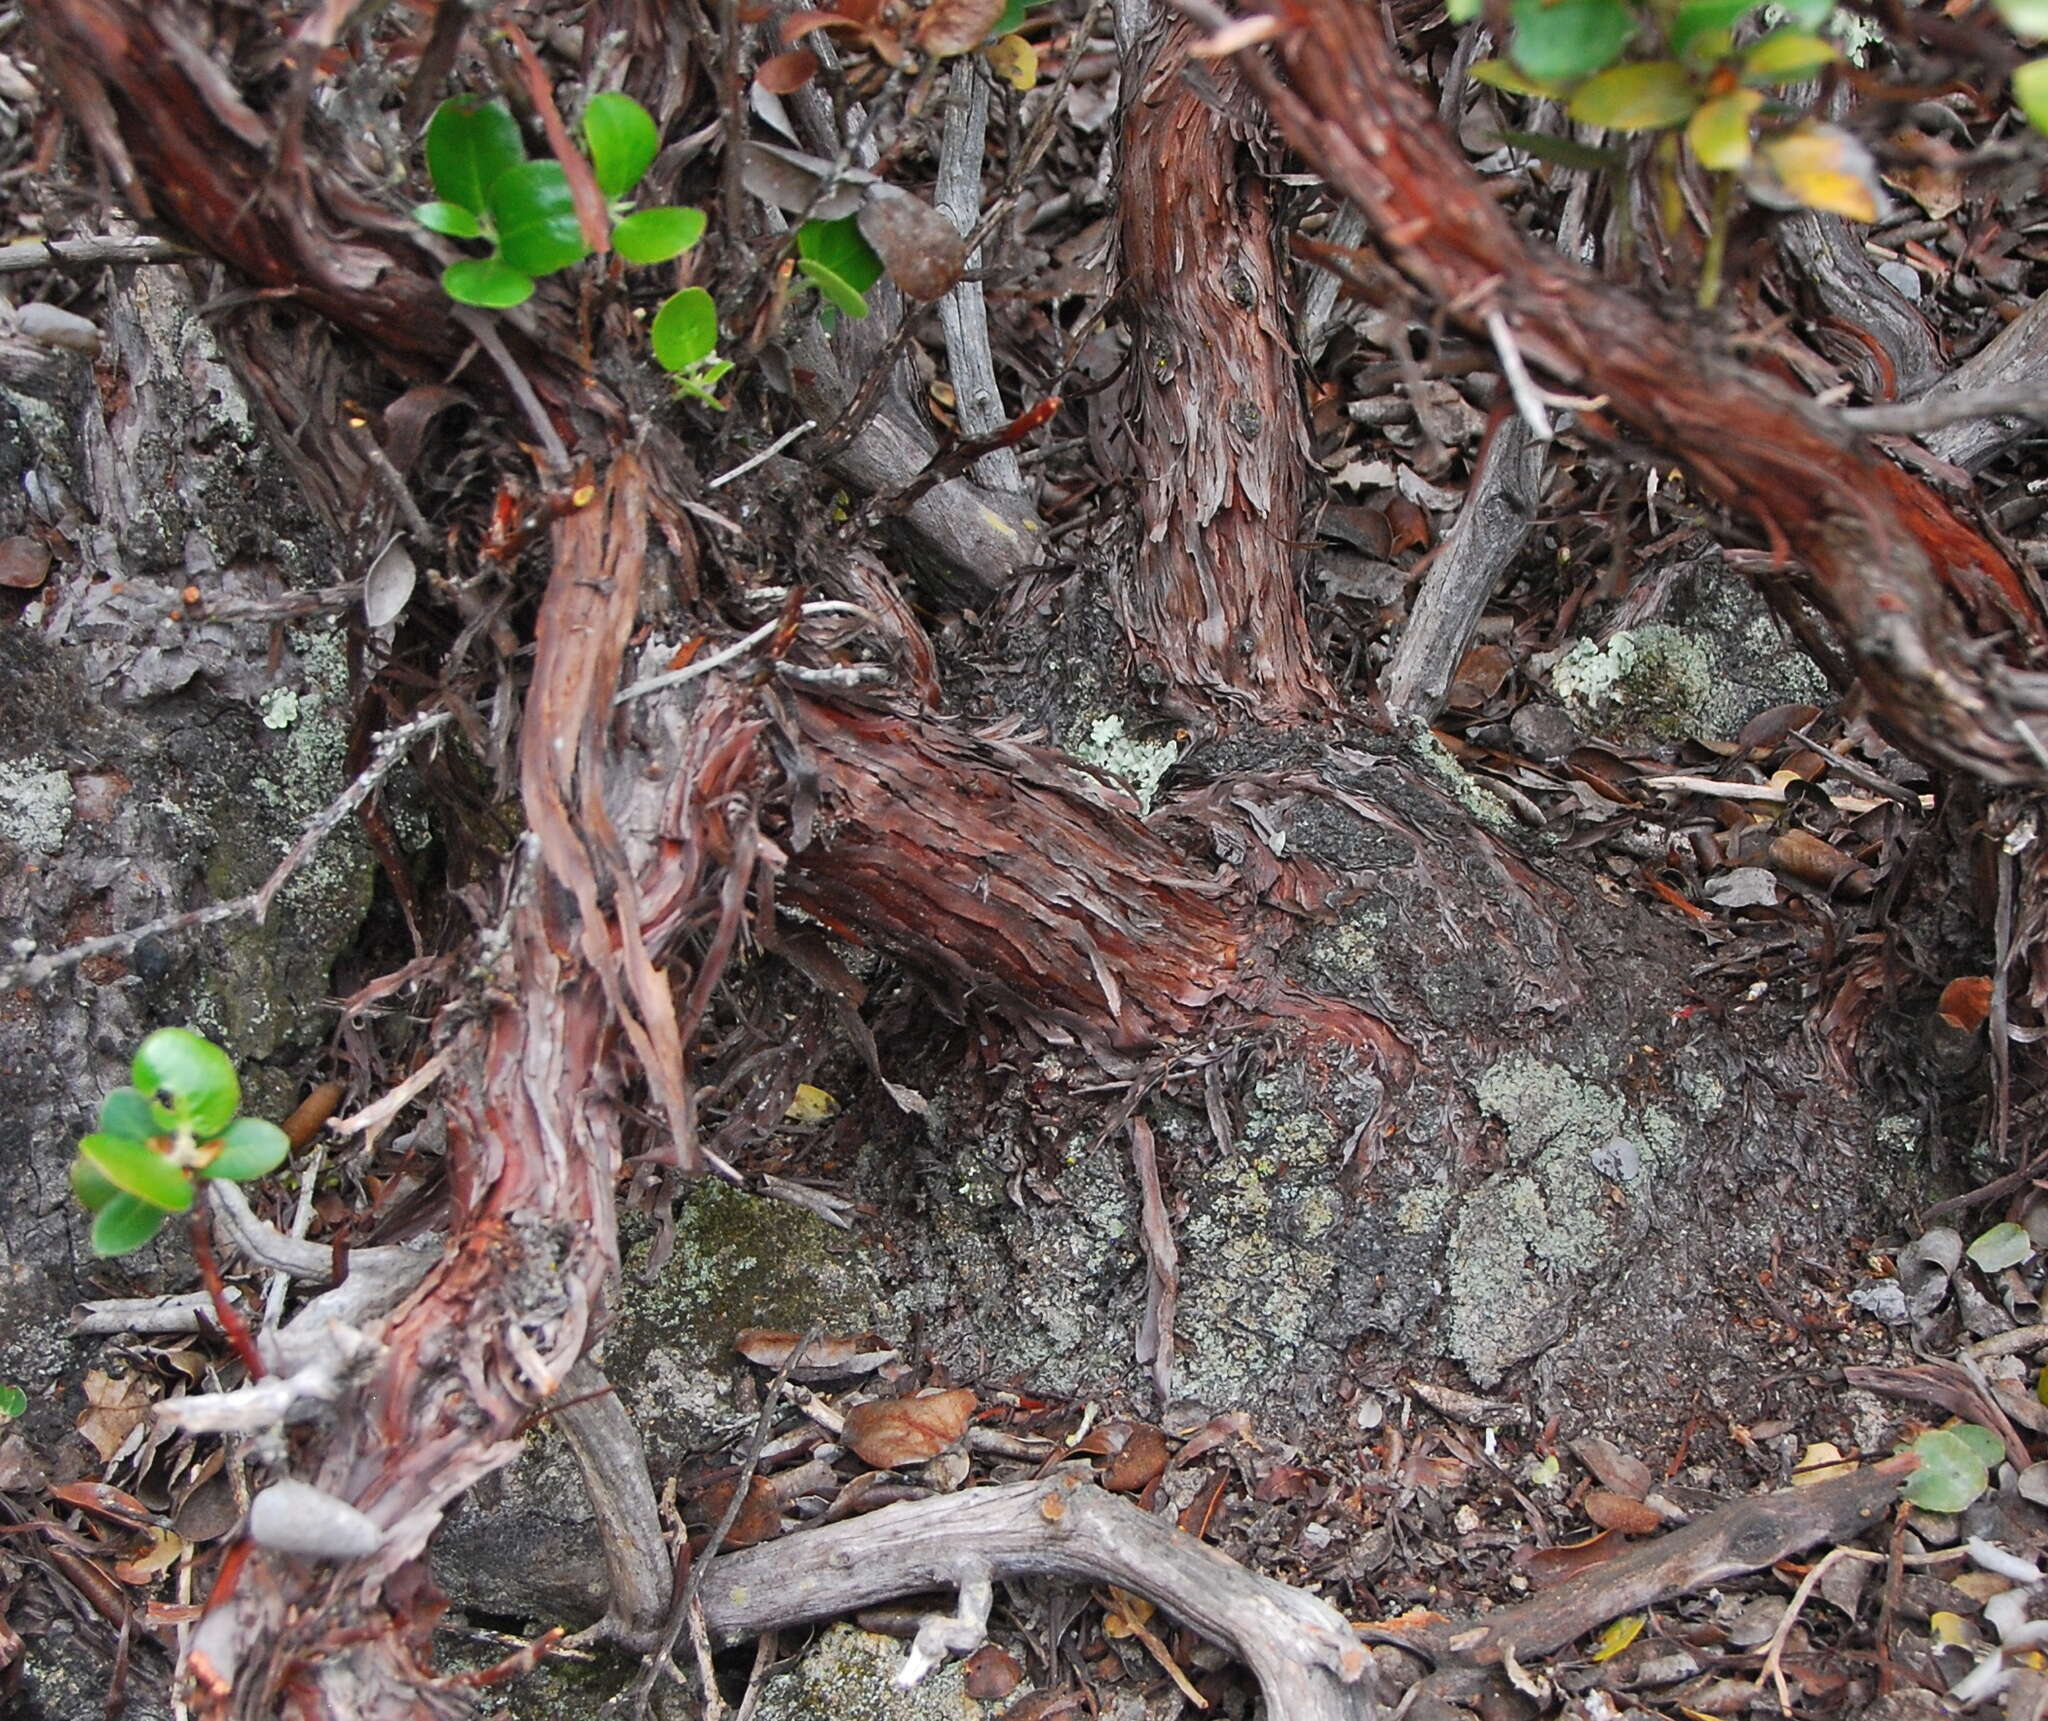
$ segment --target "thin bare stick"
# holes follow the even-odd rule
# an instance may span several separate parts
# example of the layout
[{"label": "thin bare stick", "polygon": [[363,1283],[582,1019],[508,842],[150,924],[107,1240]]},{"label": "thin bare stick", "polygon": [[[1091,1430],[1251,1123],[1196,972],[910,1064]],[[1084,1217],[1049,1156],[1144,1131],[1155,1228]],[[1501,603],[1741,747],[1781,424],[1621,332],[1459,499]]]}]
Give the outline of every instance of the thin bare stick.
[{"label": "thin bare stick", "polygon": [[[779,617],[766,623],[719,651],[674,670],[667,671],[628,686],[613,697],[615,707],[660,691],[693,681],[740,658],[772,637],[784,624]],[[806,616],[835,613],[869,614],[861,605],[839,600],[819,600],[804,605],[802,613]]]},{"label": "thin bare stick", "polygon": [[655,1684],[664,1672],[682,1683],[682,1677],[673,1660],[674,1647],[699,1602],[704,1579],[746,1501],[785,1385],[819,1330],[813,1324],[793,1346],[767,1390],[727,1507],[710,1535],[700,1556],[690,1566],[687,1578],[676,1586],[655,1648],[626,1695],[635,1721],[646,1721]]},{"label": "thin bare stick", "polygon": [[1521,352],[1505,319],[1498,310],[1488,310],[1484,320],[1516,406],[1534,437],[1540,442],[1554,441],[1555,433],[1546,409],[1542,392],[1537,388],[1525,365]]},{"label": "thin bare stick", "polygon": [[22,240],[0,246],[0,275],[53,267],[76,268],[171,263],[191,258],[195,253],[170,241],[146,235],[96,235],[64,240]]},{"label": "thin bare stick", "polygon": [[1842,409],[1837,416],[1854,428],[1866,432],[1915,435],[1955,424],[2010,415],[2048,421],[2048,392],[2039,383],[1989,387],[1974,391],[1932,394],[1908,402]]},{"label": "thin bare stick", "polygon": [[372,1140],[401,1110],[436,1080],[446,1068],[452,1054],[451,1048],[443,1047],[396,1087],[365,1108],[346,1119],[329,1124],[337,1134],[352,1135],[370,1132]]},{"label": "thin bare stick", "polygon": [[816,428],[815,420],[806,419],[797,426],[781,435],[758,453],[709,481],[706,490],[716,490],[763,465],[808,432]]},{"label": "thin bare stick", "polygon": [[[1883,1565],[1891,1558],[1889,1553],[1837,1546],[1815,1562],[1802,1579],[1770,1638],[1754,1687],[1760,1692],[1767,1678],[1774,1683],[1781,1713],[1792,1713],[1782,1661],[1791,1633],[1814,1590],[1831,1568],[1840,1563],[1853,1562]],[[1900,1564],[1918,1566],[1960,1561],[1969,1557],[1963,1548],[1947,1548],[1899,1556]]]},{"label": "thin bare stick", "polygon": [[[942,297],[939,307],[960,434],[969,440],[993,435],[1007,420],[991,352],[984,290],[978,277],[960,280]],[[990,98],[989,83],[974,57],[963,57],[951,63],[934,201],[942,214],[964,234],[975,228],[980,213],[981,175]],[[1025,488],[1015,449],[1002,448],[981,456],[973,467],[976,480],[991,489],[1018,494]],[[966,266],[970,273],[981,270],[983,255],[977,250],[967,253]]]},{"label": "thin bare stick", "polygon": [[243,917],[262,924],[277,893],[334,829],[378,787],[413,743],[447,725],[452,713],[442,710],[422,715],[375,738],[372,763],[308,825],[262,886],[237,898],[143,923],[119,932],[85,940],[45,956],[37,956],[0,970],[0,987],[37,986],[91,958],[102,955],[125,955],[146,939],[185,932]]},{"label": "thin bare stick", "polygon": [[569,471],[570,462],[567,450],[526,374],[510,353],[490,319],[465,308],[457,307],[455,316],[494,361],[525,413],[545,453],[550,471],[559,475]]}]

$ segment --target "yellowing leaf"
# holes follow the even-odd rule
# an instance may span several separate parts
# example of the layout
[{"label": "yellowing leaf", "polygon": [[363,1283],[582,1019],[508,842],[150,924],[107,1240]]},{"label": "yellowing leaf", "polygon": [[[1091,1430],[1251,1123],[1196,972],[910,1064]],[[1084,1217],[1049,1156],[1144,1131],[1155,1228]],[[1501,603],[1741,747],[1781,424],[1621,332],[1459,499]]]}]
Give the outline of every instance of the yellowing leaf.
[{"label": "yellowing leaf", "polygon": [[1575,90],[1568,105],[1569,116],[1577,122],[1627,132],[1666,128],[1684,122],[1698,107],[1698,98],[1684,69],[1670,60],[1617,65],[1588,79]]},{"label": "yellowing leaf", "polygon": [[1590,1658],[1595,1663],[1605,1662],[1620,1654],[1639,1636],[1646,1622],[1646,1615],[1634,1614],[1615,1620],[1599,1635]]},{"label": "yellowing leaf", "polygon": [[1697,160],[1708,169],[1734,172],[1748,166],[1752,153],[1750,121],[1765,98],[1756,90],[1738,89],[1701,104],[1687,126],[1687,140]]},{"label": "yellowing leaf", "polygon": [[1928,1622],[1930,1630],[1936,1641],[1947,1646],[1964,1646],[1970,1641],[1971,1635],[1968,1621],[1954,1612],[1939,1610],[1930,1613]]},{"label": "yellowing leaf", "polygon": [[2012,86],[2014,98],[2029,121],[2037,130],[2048,131],[2048,57],[2030,61],[2018,67],[2012,75]]},{"label": "yellowing leaf", "polygon": [[1794,30],[1780,30],[1764,38],[1743,56],[1744,79],[1767,84],[1791,83],[1808,78],[1840,58],[1838,50],[1824,38]]},{"label": "yellowing leaf", "polygon": [[1000,38],[985,50],[985,57],[993,73],[1020,93],[1030,91],[1036,84],[1038,72],[1038,58],[1034,46],[1021,35],[1011,34]]},{"label": "yellowing leaf", "polygon": [[1845,1459],[1839,1448],[1828,1442],[1816,1442],[1808,1445],[1802,1453],[1791,1478],[1793,1487],[1803,1487],[1834,1480],[1851,1473],[1856,1469],[1855,1463]]},{"label": "yellowing leaf", "polygon": [[1477,82],[1514,94],[1537,98],[1551,97],[1559,93],[1554,86],[1527,76],[1507,60],[1496,58],[1475,63],[1468,74]]},{"label": "yellowing leaf", "polygon": [[822,1122],[837,1114],[839,1107],[837,1100],[826,1091],[810,1084],[800,1084],[786,1110],[785,1117],[787,1121],[810,1124]]},{"label": "yellowing leaf", "polygon": [[1770,174],[1770,183],[1751,187],[1766,201],[1789,200],[1789,206],[1804,207],[1867,223],[1877,221],[1881,210],[1881,195],[1870,155],[1854,137],[1835,126],[1809,121],[1758,143],[1758,155]]}]

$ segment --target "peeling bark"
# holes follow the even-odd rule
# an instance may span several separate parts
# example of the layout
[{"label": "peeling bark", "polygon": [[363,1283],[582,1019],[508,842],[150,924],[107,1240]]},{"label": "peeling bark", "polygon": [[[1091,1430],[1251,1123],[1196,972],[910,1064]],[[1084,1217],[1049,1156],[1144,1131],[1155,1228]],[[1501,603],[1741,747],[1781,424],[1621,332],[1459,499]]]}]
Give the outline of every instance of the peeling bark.
[{"label": "peeling bark", "polygon": [[1165,677],[1169,699],[1202,712],[1231,706],[1269,723],[1301,722],[1332,710],[1338,699],[1314,659],[1296,572],[1308,442],[1266,190],[1243,160],[1257,121],[1241,79],[1224,64],[1189,65],[1196,31],[1177,20],[1128,69],[1118,221],[1123,267],[1135,310],[1133,338],[1142,532],[1133,568],[1115,584],[1117,605],[1136,650]]}]

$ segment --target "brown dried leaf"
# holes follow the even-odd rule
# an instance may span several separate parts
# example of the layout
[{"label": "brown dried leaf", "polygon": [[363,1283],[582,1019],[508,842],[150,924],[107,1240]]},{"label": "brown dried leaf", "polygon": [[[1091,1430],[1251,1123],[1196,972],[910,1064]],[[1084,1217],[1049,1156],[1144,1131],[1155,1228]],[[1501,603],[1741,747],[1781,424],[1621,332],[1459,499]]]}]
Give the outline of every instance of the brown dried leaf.
[{"label": "brown dried leaf", "polygon": [[860,231],[881,259],[892,283],[909,298],[928,303],[942,297],[957,282],[967,262],[966,241],[945,215],[910,193],[882,182],[871,186],[857,217]]},{"label": "brown dried leaf", "polygon": [[1767,857],[1773,869],[1817,887],[1855,898],[1870,894],[1876,880],[1869,869],[1813,833],[1793,827],[1774,834],[1768,846]]},{"label": "brown dried leaf", "polygon": [[1663,1527],[1663,1519],[1656,1510],[1640,1501],[1606,1489],[1594,1489],[1587,1494],[1582,1504],[1588,1519],[1601,1528],[1632,1536],[1647,1536]]},{"label": "brown dried leaf", "polygon": [[816,75],[820,63],[810,49],[799,46],[773,56],[761,62],[756,71],[755,80],[762,88],[775,95],[787,95],[803,87]]},{"label": "brown dried leaf", "polygon": [[[895,1350],[878,1346],[867,1347],[862,1339],[836,1336],[814,1337],[804,1349],[800,1363],[791,1371],[793,1379],[814,1380],[872,1372],[898,1356]],[[736,1335],[735,1348],[749,1361],[768,1370],[783,1369],[802,1335],[784,1330],[748,1328]]]},{"label": "brown dried leaf", "polygon": [[153,1584],[179,1559],[186,1545],[181,1537],[169,1530],[151,1529],[151,1544],[146,1551],[134,1557],[116,1563],[113,1568],[114,1574],[121,1582],[137,1587],[147,1587]]},{"label": "brown dried leaf", "polygon": [[939,58],[965,53],[979,46],[987,39],[1005,10],[1005,0],[932,0],[920,16],[915,31],[916,44],[925,52]]},{"label": "brown dried leaf", "polygon": [[1116,1446],[1102,1477],[1103,1485],[1112,1492],[1140,1494],[1165,1472],[1169,1455],[1165,1438],[1161,1430],[1151,1424],[1120,1424],[1126,1432],[1121,1444]]},{"label": "brown dried leaf", "polygon": [[11,536],[0,540],[0,587],[22,590],[34,590],[44,583],[52,562],[51,551],[36,539],[25,536]]},{"label": "brown dried leaf", "polygon": [[84,1389],[88,1407],[76,1424],[77,1431],[96,1449],[103,1463],[110,1463],[145,1417],[150,1399],[149,1387],[137,1377],[116,1378],[96,1369],[85,1376]]},{"label": "brown dried leaf", "polygon": [[1513,667],[1513,657],[1501,646],[1485,642],[1467,651],[1456,668],[1447,692],[1448,703],[1454,708],[1467,711],[1478,710],[1497,692]]},{"label": "brown dried leaf", "polygon": [[866,1463],[889,1470],[927,1461],[960,1440],[979,1401],[974,1391],[965,1388],[927,1394],[913,1399],[877,1400],[856,1406],[846,1414],[844,1436],[847,1446]]},{"label": "brown dried leaf", "polygon": [[122,1489],[95,1481],[79,1481],[56,1486],[50,1490],[50,1497],[58,1502],[131,1527],[152,1528],[155,1515],[136,1497]]},{"label": "brown dried leaf", "polygon": [[1991,1005],[1993,982],[1989,976],[1964,976],[1952,980],[1945,987],[1938,1003],[1938,1013],[1945,1023],[1965,1033],[1974,1033],[1987,1019]]},{"label": "brown dried leaf", "polygon": [[994,1644],[984,1644],[969,1657],[964,1665],[964,1682],[967,1695],[981,1701],[999,1701],[1008,1697],[1022,1681],[1024,1671],[1016,1658],[1007,1651]]},{"label": "brown dried leaf", "polygon": [[1572,1440],[1570,1450],[1605,1488],[1639,1501],[1647,1494],[1653,1479],[1649,1468],[1641,1459],[1623,1452],[1608,1440],[1593,1435]]},{"label": "brown dried leaf", "polygon": [[[756,1474],[750,1481],[746,1497],[721,1547],[731,1549],[749,1547],[777,1538],[781,1533],[781,1508],[777,1492],[769,1480]],[[734,1483],[727,1481],[707,1488],[697,1503],[709,1529],[721,1521],[733,1497]]]},{"label": "brown dried leaf", "polygon": [[1555,1545],[1545,1548],[1533,1547],[1517,1550],[1513,1563],[1523,1570],[1536,1588],[1550,1587],[1594,1568],[1622,1552],[1626,1544],[1619,1536],[1604,1530],[1597,1535],[1577,1543]]}]

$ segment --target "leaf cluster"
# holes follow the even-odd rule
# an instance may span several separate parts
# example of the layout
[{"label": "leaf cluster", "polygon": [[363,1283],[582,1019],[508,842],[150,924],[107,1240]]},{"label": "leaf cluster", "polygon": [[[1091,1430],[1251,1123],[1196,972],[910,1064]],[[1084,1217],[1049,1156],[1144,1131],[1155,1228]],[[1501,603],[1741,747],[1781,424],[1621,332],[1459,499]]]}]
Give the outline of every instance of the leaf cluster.
[{"label": "leaf cluster", "polygon": [[74,1192],[95,1217],[91,1245],[102,1257],[127,1253],[148,1243],[171,1214],[191,1209],[199,1180],[224,1179],[241,1182],[264,1176],[284,1161],[290,1145],[282,1129],[264,1120],[238,1116],[242,1092],[232,1062],[222,1049],[188,1028],[166,1028],[150,1034],[136,1051],[131,1068],[133,1085],[114,1089],[101,1104],[96,1131],[82,1139],[70,1174]]}]

